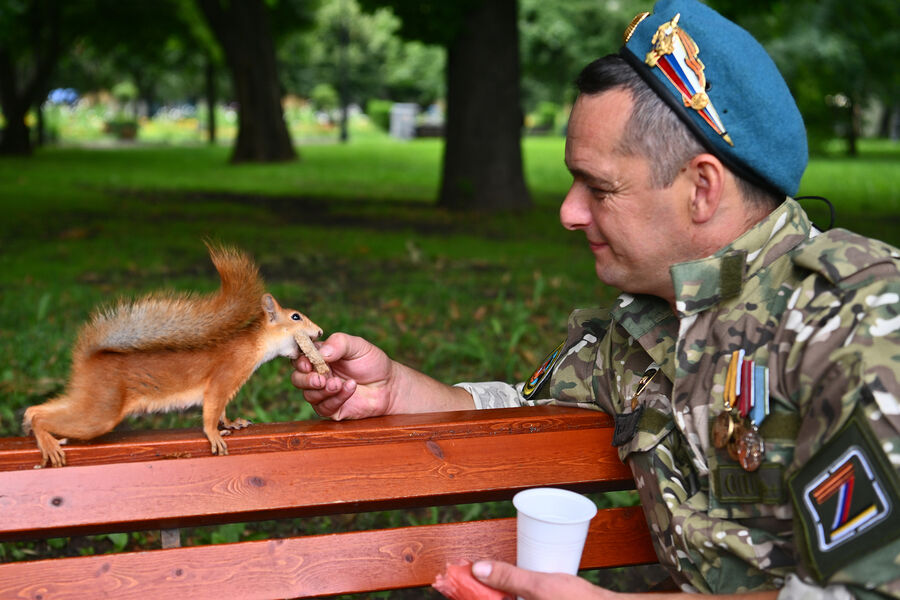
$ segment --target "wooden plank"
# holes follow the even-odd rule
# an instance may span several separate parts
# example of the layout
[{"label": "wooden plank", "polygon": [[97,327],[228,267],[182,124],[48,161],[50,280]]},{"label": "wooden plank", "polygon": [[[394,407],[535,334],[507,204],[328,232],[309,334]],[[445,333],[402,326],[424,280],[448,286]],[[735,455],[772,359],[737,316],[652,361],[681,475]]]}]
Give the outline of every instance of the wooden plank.
[{"label": "wooden plank", "polygon": [[283,452],[48,469],[3,472],[0,496],[0,540],[154,528],[166,528],[231,521],[243,521],[510,498],[516,491],[535,486],[558,486],[582,491],[633,488],[630,471],[611,448],[611,427],[517,434],[514,445],[507,434],[371,444]]},{"label": "wooden plank", "polygon": [[[222,597],[249,599],[261,598],[308,597],[429,585],[449,560],[492,558],[515,562],[515,519],[494,520],[424,526],[210,546],[53,560],[52,567],[41,561],[0,565],[0,597],[40,598],[47,600],[92,597],[115,597],[123,600],[156,597],[218,600]],[[603,509],[592,522],[581,568],[593,568],[657,562],[640,508]]]},{"label": "wooden plank", "polygon": [[[600,412],[575,408],[547,406],[505,409],[400,415],[352,421],[336,422],[328,420],[257,424],[228,436],[229,453],[235,455],[321,448],[425,439],[441,439],[570,430],[612,426],[611,418]],[[114,432],[88,442],[72,442],[65,446],[69,466],[184,458],[210,457],[209,445],[199,426],[195,429],[149,431]],[[33,469],[41,460],[33,437],[0,438],[0,471]]]}]

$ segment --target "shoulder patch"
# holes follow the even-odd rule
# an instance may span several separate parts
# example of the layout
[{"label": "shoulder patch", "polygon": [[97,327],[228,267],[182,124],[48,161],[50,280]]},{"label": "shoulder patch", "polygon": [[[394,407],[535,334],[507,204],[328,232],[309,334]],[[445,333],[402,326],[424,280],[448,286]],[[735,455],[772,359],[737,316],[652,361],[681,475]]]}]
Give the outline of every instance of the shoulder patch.
[{"label": "shoulder patch", "polygon": [[556,366],[563,355],[564,341],[559,344],[545,359],[542,363],[526,381],[522,391],[523,396],[527,399],[531,399],[537,393],[553,372]]},{"label": "shoulder patch", "polygon": [[805,538],[810,565],[822,582],[842,567],[896,539],[900,534],[900,486],[896,474],[865,423],[861,409],[857,409],[843,429],[830,441],[801,469],[790,480],[790,490]]}]

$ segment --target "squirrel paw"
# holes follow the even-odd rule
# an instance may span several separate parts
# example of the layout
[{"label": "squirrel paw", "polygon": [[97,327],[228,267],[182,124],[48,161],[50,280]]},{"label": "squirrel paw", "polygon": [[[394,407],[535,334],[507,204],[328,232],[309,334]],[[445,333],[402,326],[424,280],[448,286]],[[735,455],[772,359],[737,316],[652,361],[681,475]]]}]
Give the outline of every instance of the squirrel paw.
[{"label": "squirrel paw", "polygon": [[60,445],[61,442],[45,431],[35,431],[35,434],[41,454],[41,460],[40,467],[48,466],[59,467],[66,465],[66,456]]},{"label": "squirrel paw", "polygon": [[213,435],[207,434],[207,436],[210,442],[212,454],[223,456],[228,454],[227,446],[225,442],[222,438],[222,434],[227,434],[231,432],[227,431],[219,432]]},{"label": "squirrel paw", "polygon": [[[241,418],[232,420],[224,419],[219,424],[228,430],[237,429],[242,429],[248,427],[252,425],[252,421]],[[219,430],[223,435],[227,435],[226,431]]]},{"label": "squirrel paw", "polygon": [[66,465],[66,459],[64,451],[57,445],[55,448],[50,448],[45,451],[42,448],[42,458],[41,467],[49,466],[56,467],[61,467]]}]

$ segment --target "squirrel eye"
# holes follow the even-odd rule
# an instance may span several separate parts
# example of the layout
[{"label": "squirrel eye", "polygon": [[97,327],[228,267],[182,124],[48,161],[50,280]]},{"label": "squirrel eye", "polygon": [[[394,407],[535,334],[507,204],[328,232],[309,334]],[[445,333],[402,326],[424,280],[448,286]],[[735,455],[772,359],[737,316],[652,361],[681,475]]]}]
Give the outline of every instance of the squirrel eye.
[{"label": "squirrel eye", "polygon": [[301,320],[301,315],[298,313],[294,313],[291,315],[291,319],[297,321]]}]

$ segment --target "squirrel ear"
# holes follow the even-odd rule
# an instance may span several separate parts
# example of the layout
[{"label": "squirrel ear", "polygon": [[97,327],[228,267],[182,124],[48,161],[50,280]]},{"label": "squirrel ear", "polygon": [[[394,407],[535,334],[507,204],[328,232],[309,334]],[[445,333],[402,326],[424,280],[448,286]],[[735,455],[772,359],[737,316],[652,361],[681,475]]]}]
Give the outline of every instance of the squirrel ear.
[{"label": "squirrel ear", "polygon": [[271,294],[267,293],[262,296],[262,306],[271,321],[275,321],[277,318],[277,314],[280,307],[274,297]]}]

